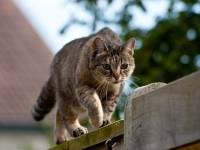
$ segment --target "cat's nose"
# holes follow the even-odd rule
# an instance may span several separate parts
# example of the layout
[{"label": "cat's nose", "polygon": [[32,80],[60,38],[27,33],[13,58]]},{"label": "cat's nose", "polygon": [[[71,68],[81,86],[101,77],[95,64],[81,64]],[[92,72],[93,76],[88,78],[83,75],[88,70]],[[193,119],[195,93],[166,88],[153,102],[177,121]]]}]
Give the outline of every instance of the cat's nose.
[{"label": "cat's nose", "polygon": [[120,77],[120,74],[116,73],[113,72],[113,77],[118,81]]}]

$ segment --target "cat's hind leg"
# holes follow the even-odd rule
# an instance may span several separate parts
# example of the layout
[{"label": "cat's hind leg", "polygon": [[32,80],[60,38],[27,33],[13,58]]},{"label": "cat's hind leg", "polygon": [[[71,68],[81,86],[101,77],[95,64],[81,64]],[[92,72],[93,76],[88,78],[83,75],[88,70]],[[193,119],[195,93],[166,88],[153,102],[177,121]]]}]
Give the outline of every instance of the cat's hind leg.
[{"label": "cat's hind leg", "polygon": [[76,137],[81,135],[84,134],[88,133],[88,129],[80,125],[78,117],[78,115],[73,107],[72,102],[73,102],[70,97],[64,96],[63,96],[59,93],[57,93],[57,97],[58,103],[56,121],[56,127],[55,134],[57,141],[58,144],[63,142],[69,139],[67,136],[69,136],[69,133],[72,137]]},{"label": "cat's hind leg", "polygon": [[58,111],[57,113],[56,120],[56,143],[59,144],[64,142],[68,140],[67,133],[67,132],[73,137],[77,137],[84,134],[88,133],[88,129],[80,125],[78,118],[78,115],[73,112],[68,110],[68,111],[63,114],[63,113]]},{"label": "cat's hind leg", "polygon": [[67,131],[66,127],[65,126],[64,120],[63,120],[61,115],[60,114],[58,110],[56,116],[55,131],[55,138],[56,144],[60,144],[68,140]]},{"label": "cat's hind leg", "polygon": [[88,133],[88,132],[87,128],[86,128],[81,125],[80,125],[78,117],[78,115],[72,111],[68,111],[68,113],[64,118],[65,124],[68,131],[72,137],[77,137],[84,134]]}]

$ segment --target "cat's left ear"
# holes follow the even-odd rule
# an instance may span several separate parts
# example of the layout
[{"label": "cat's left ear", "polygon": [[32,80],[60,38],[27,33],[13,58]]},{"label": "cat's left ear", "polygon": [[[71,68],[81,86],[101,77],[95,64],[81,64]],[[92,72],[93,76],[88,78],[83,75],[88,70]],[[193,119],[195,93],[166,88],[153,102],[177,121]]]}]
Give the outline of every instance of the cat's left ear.
[{"label": "cat's left ear", "polygon": [[134,53],[135,44],[135,40],[136,39],[132,38],[130,39],[124,44],[122,48],[122,52],[127,53],[131,55],[135,54]]}]

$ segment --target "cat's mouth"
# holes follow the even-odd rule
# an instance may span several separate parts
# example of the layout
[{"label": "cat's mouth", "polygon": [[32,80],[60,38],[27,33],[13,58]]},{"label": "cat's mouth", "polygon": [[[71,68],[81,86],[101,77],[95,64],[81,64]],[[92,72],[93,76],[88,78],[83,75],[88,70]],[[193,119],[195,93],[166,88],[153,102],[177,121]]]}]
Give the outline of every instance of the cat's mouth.
[{"label": "cat's mouth", "polygon": [[117,80],[119,81],[114,81],[111,83],[118,84],[123,82],[123,80]]},{"label": "cat's mouth", "polygon": [[118,84],[123,82],[124,80],[124,78],[117,79],[108,77],[103,79],[107,81],[105,82],[109,82],[111,84]]},{"label": "cat's mouth", "polygon": [[116,81],[111,83],[116,84],[122,83],[120,81]]},{"label": "cat's mouth", "polygon": [[110,79],[109,82],[113,84],[118,84],[123,82],[123,80],[116,80]]}]

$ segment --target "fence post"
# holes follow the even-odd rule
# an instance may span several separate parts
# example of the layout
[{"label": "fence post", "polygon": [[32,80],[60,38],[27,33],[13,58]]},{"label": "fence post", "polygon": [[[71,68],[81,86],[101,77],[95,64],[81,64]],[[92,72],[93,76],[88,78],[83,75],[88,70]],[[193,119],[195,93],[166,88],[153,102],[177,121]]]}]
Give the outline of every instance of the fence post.
[{"label": "fence post", "polygon": [[168,149],[172,148],[192,142],[200,139],[200,71],[173,82],[163,87],[145,94],[137,96],[133,95],[130,98],[126,107],[125,114],[124,148],[126,150],[147,150]]}]

